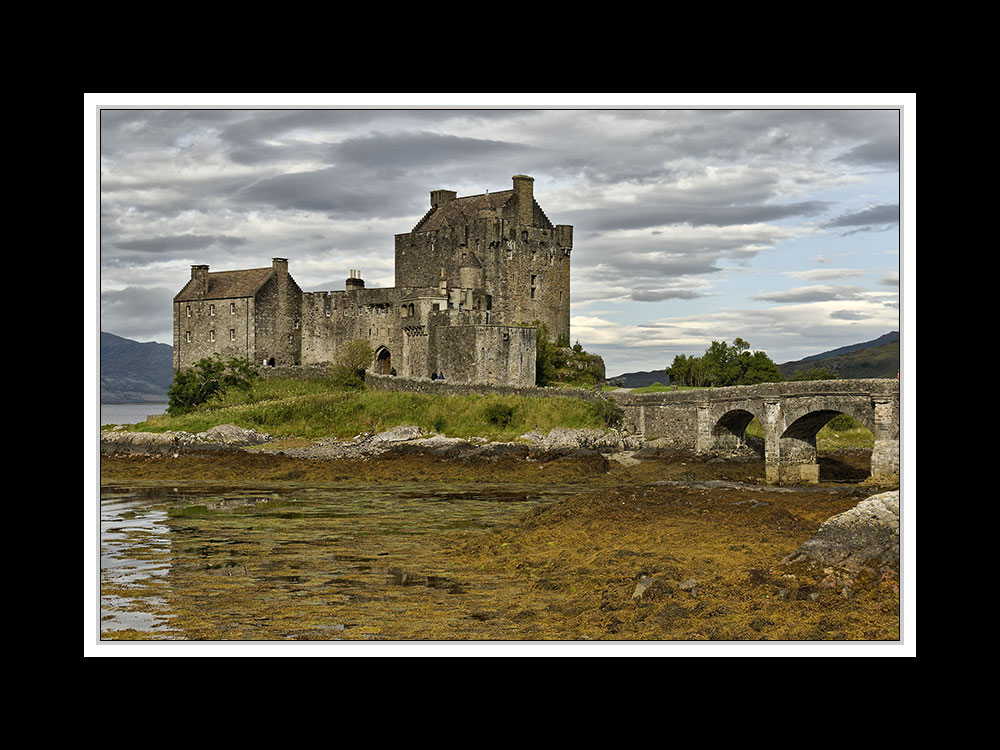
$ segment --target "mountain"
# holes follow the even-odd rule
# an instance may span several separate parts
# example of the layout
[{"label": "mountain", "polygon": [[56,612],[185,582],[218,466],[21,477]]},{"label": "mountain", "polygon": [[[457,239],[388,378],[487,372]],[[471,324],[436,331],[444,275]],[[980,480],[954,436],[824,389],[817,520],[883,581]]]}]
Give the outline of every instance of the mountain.
[{"label": "mountain", "polygon": [[669,378],[666,374],[664,369],[659,370],[625,373],[613,378],[607,378],[608,382],[620,387],[631,388],[645,387],[654,383],[658,382],[664,385],[669,385]]},{"label": "mountain", "polygon": [[895,378],[900,368],[899,331],[894,331],[871,341],[839,348],[791,362],[778,365],[778,369],[786,380],[792,377],[796,371],[814,369],[826,369],[846,379],[857,378]]},{"label": "mountain", "polygon": [[[834,372],[844,379],[861,378],[895,378],[900,368],[899,331],[893,331],[871,341],[847,346],[806,357],[800,360],[777,365],[782,377],[788,381],[798,370],[825,369]],[[629,388],[643,387],[658,382],[669,386],[669,378],[662,369],[658,370],[627,373],[608,379],[609,383]]]},{"label": "mountain", "polygon": [[167,401],[167,390],[173,380],[173,355],[171,346],[154,342],[140,343],[102,331],[100,335],[100,403],[161,403]]}]

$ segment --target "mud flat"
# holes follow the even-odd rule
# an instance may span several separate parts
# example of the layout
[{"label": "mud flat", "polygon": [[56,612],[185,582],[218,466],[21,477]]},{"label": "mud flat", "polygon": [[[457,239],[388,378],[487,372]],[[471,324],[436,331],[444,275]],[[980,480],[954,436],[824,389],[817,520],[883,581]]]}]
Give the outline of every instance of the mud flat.
[{"label": "mud flat", "polygon": [[[314,444],[259,445],[214,453],[105,454],[101,462],[102,491],[111,494],[135,487],[198,494],[213,486],[219,497],[204,502],[187,497],[156,500],[155,511],[167,515],[173,536],[164,589],[171,593],[167,630],[123,628],[104,633],[106,639],[405,641],[783,641],[897,641],[901,632],[898,556],[841,568],[827,561],[796,555],[827,521],[885,489],[866,484],[867,450],[820,455],[821,485],[806,487],[765,486],[763,461],[751,456],[724,458],[572,447],[541,451],[523,447],[467,451],[393,449],[374,455],[317,458]],[[379,520],[377,534],[343,512],[312,513],[309,499],[327,487],[383,488],[400,494],[385,507],[409,508],[416,514],[395,525]],[[428,523],[420,510],[459,496],[493,510]],[[338,561],[349,560],[354,572],[333,573]],[[268,500],[241,505],[238,498],[248,493]]]}]

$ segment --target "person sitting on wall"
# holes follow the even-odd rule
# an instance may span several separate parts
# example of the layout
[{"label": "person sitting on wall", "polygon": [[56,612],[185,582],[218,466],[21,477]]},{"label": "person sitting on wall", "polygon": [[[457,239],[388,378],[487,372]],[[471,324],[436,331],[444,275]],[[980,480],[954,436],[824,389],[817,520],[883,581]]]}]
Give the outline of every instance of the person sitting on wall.
[{"label": "person sitting on wall", "polygon": [[431,377],[430,375],[431,380],[436,380],[437,378],[437,373],[433,372],[432,371]]},{"label": "person sitting on wall", "polygon": [[442,371],[439,371],[437,376],[439,380],[443,380],[446,378],[445,377]]}]

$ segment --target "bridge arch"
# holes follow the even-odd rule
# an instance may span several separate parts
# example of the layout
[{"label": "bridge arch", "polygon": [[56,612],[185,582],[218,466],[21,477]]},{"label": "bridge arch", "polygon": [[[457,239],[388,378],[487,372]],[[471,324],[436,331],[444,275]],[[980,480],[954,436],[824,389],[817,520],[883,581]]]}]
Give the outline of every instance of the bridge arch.
[{"label": "bridge arch", "polygon": [[712,414],[711,441],[711,449],[718,450],[731,450],[746,447],[751,447],[763,455],[763,445],[753,441],[749,441],[746,434],[747,427],[756,419],[760,422],[759,409],[754,409],[751,405],[745,404],[729,408],[715,409],[716,413]]},{"label": "bridge arch", "polygon": [[[822,478],[817,443],[817,438],[819,431],[839,415],[847,415],[866,428],[874,436],[874,410],[869,401],[866,408],[859,408],[858,404],[847,401],[828,400],[826,404],[813,403],[811,411],[793,407],[788,410],[782,423],[783,429],[776,431],[774,438],[778,454],[779,474],[790,479],[817,482]],[[842,461],[831,459],[824,472],[838,465],[850,474],[851,470]],[[854,479],[863,479],[873,474],[873,467],[870,461],[865,475]],[[841,408],[821,408],[825,406]]]}]

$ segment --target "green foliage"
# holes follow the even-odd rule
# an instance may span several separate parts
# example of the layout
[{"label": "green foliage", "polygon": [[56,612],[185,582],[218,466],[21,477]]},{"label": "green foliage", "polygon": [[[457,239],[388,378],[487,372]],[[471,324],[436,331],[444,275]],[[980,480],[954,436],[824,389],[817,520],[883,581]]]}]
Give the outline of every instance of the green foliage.
[{"label": "green foliage", "polygon": [[234,388],[250,392],[254,383],[259,377],[259,371],[245,359],[234,357],[224,360],[217,354],[210,357],[199,360],[190,368],[177,372],[168,391],[168,414],[175,415],[189,412],[214,399],[221,399],[229,389]]},{"label": "green foliage", "polygon": [[724,342],[713,341],[702,357],[677,355],[670,367],[666,368],[665,373],[670,377],[671,382],[680,386],[711,387],[754,384],[765,382],[780,382],[782,378],[776,364],[762,351],[750,352],[748,342],[737,337],[731,347]]},{"label": "green foliage", "polygon": [[510,405],[502,403],[490,403],[484,410],[484,417],[489,424],[505,429],[510,425],[514,418],[515,414],[515,408]]},{"label": "green foliage", "polygon": [[550,341],[550,333],[547,325],[536,320],[532,323],[536,328],[536,386],[550,386],[555,380],[556,369],[563,363],[563,358],[560,353],[558,346]]},{"label": "green foliage", "polygon": [[372,348],[368,341],[363,339],[355,339],[344,346],[338,353],[337,360],[331,369],[330,384],[339,388],[357,389],[364,387],[364,372],[371,365],[374,355]]},{"label": "green foliage", "polygon": [[607,428],[620,428],[624,420],[624,412],[620,406],[613,400],[606,398],[599,398],[593,404],[593,408],[596,416]]},{"label": "green foliage", "polygon": [[[266,432],[275,437],[308,439],[330,437],[347,439],[369,430],[382,431],[401,425],[414,425],[453,437],[479,436],[491,439],[512,440],[531,430],[548,431],[555,428],[603,428],[604,424],[591,404],[583,399],[566,397],[540,398],[521,396],[449,396],[377,390],[331,388],[328,380],[304,380],[270,377],[257,380],[252,391],[232,390],[212,405],[177,415],[158,415],[136,426],[141,431],[161,432],[171,430],[198,433],[218,424],[233,424]],[[494,403],[508,407],[512,417],[505,427],[487,420],[487,409]]]},{"label": "green foliage", "polygon": [[864,428],[864,426],[856,420],[848,415],[840,413],[828,422],[826,426],[833,430],[844,431]]}]

